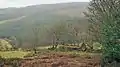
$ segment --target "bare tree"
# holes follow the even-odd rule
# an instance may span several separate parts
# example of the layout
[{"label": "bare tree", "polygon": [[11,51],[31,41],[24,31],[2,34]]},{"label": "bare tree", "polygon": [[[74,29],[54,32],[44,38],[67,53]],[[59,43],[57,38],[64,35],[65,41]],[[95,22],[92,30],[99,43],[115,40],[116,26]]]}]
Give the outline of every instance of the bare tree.
[{"label": "bare tree", "polygon": [[34,39],[33,45],[34,49],[33,49],[35,53],[37,52],[36,48],[38,44],[39,46],[39,41],[40,31],[40,27],[35,26],[37,27],[32,28],[33,34],[33,41]]},{"label": "bare tree", "polygon": [[17,37],[18,47],[19,49],[23,44],[23,39],[21,37]]},{"label": "bare tree", "polygon": [[80,38],[81,32],[80,26],[77,24],[72,24],[74,23],[68,25],[69,29],[68,35],[69,33],[72,37],[73,42],[72,40],[73,44],[74,42],[74,45],[77,43],[79,47],[80,42]]},{"label": "bare tree", "polygon": [[56,24],[51,28],[49,30],[49,36],[51,36],[52,42],[54,48],[58,48],[56,47],[60,44],[65,44],[65,43],[67,40],[67,28],[65,23],[58,23],[60,24]]}]

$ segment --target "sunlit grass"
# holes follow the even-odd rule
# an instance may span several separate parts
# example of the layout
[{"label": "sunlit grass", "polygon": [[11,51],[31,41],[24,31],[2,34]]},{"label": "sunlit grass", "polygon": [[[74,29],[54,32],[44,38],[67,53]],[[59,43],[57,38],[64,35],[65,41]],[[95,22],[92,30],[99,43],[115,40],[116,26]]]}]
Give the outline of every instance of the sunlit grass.
[{"label": "sunlit grass", "polygon": [[5,52],[0,51],[0,56],[3,58],[25,58],[23,57],[27,55],[31,52],[18,51],[3,51]]}]

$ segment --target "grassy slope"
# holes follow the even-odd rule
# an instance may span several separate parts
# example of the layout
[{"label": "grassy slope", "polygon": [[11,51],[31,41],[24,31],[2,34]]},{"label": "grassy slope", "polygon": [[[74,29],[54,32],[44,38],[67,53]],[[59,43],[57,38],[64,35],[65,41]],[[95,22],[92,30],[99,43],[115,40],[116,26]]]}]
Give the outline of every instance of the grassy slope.
[{"label": "grassy slope", "polygon": [[9,51],[1,52],[0,50],[0,56],[3,58],[24,58],[24,56],[25,56],[29,53],[31,52],[18,51]]},{"label": "grassy slope", "polygon": [[26,33],[26,30],[30,29],[30,27],[34,27],[34,24],[38,24],[36,25],[40,24],[41,26],[46,25],[46,27],[50,28],[49,27],[49,26],[55,23],[64,22],[75,22],[73,21],[75,17],[76,18],[79,18],[76,20],[80,20],[81,17],[81,20],[83,16],[82,12],[83,12],[85,8],[88,3],[65,3],[63,4],[46,5],[41,5],[31,6],[23,8],[12,8],[4,9],[0,9],[0,36],[2,36],[7,35],[5,36],[14,35],[22,35]]}]

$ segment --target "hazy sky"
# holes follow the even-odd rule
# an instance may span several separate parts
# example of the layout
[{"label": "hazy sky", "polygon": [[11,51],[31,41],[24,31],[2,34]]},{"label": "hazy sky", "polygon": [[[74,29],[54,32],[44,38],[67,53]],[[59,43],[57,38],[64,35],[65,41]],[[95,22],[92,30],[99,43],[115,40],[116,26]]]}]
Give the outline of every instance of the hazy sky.
[{"label": "hazy sky", "polygon": [[56,3],[60,3],[73,2],[89,2],[89,0],[0,0],[0,8],[14,7],[18,7],[31,5],[40,4],[47,4]]}]

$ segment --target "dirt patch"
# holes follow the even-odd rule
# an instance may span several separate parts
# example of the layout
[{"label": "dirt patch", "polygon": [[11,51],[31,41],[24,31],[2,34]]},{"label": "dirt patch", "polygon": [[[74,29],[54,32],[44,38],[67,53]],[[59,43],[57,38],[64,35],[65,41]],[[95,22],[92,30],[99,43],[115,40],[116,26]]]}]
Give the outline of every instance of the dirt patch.
[{"label": "dirt patch", "polygon": [[81,57],[72,57],[69,55],[54,54],[47,54],[49,55],[38,56],[34,58],[27,58],[21,61],[21,66],[19,67],[100,67],[100,56],[96,56],[98,55],[94,56],[90,57],[91,58],[87,58],[83,57],[85,58]]}]

